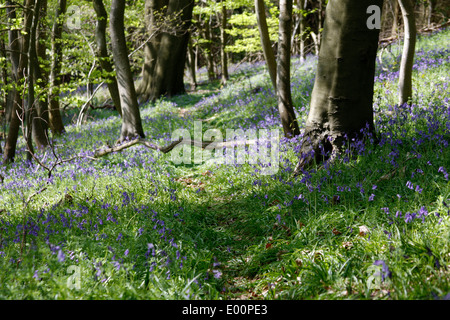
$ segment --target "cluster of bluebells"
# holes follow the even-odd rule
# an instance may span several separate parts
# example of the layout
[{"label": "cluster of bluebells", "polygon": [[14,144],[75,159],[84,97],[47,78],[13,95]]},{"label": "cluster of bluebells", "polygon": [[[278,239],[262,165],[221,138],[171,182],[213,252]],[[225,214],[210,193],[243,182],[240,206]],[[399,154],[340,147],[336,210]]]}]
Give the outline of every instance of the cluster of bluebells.
[{"label": "cluster of bluebells", "polygon": [[[182,253],[169,226],[175,221],[181,221],[182,208],[173,214],[170,221],[148,206],[135,207],[135,193],[122,191],[120,202],[110,204],[107,198],[100,200],[93,199],[83,204],[60,207],[56,205],[40,212],[34,218],[30,215],[23,221],[13,223],[7,218],[0,218],[1,244],[0,258],[7,256],[6,250],[22,242],[24,230],[33,250],[42,240],[58,262],[78,263],[76,256],[64,240],[67,233],[87,237],[108,247],[111,258],[107,261],[92,259],[92,266],[96,279],[106,282],[106,266],[111,266],[116,270],[122,270],[126,262],[134,263],[134,268],[143,268],[151,272],[162,269],[167,278],[171,278],[171,271],[181,269],[187,258]],[[450,132],[450,107],[448,94],[431,101],[419,95],[415,104],[399,106],[388,106],[388,111],[396,116],[383,116],[376,104],[375,111],[381,115],[376,118],[376,124],[379,148],[389,146],[390,152],[380,156],[380,160],[396,169],[407,148],[416,159],[420,159],[423,146],[429,144],[437,146],[437,161],[441,163],[434,168],[429,160],[427,165],[448,181],[447,167],[439,157],[447,146]],[[49,179],[46,171],[23,161],[17,161],[10,165],[7,174],[2,167],[0,173],[7,178],[2,187],[6,194],[27,196],[22,191],[39,189],[46,184],[56,184],[62,181],[72,181],[72,186],[68,193],[77,193],[83,186],[85,177],[96,179],[113,176],[118,179],[130,180],[130,168],[142,168],[142,178],[157,186],[161,184],[154,177],[155,173],[164,172],[165,168],[156,163],[160,155],[149,151],[142,147],[137,147],[128,153],[125,160],[103,159],[100,166],[81,158],[59,166]],[[317,169],[306,170],[294,181],[286,178],[286,174],[275,174],[269,178],[286,186],[287,191],[282,200],[275,203],[273,197],[263,189],[269,185],[261,180],[260,165],[253,165],[251,174],[253,195],[263,206],[274,205],[280,210],[296,205],[308,206],[312,203],[310,194],[317,193],[323,204],[332,205],[351,194],[362,197],[369,202],[377,202],[379,187],[364,178],[349,185],[344,185],[338,181],[346,173],[325,163],[319,177]],[[211,115],[225,112],[238,115],[227,124],[234,129],[282,128],[276,106],[276,94],[266,85],[261,85],[255,93],[248,93],[262,82],[252,84],[245,90],[225,89],[201,100],[193,107],[192,114]],[[80,131],[71,130],[59,140],[58,145],[72,145],[74,141],[80,141],[76,151],[56,146],[56,153],[67,159],[74,154],[92,156],[92,150],[101,146],[103,141],[117,135],[121,122],[117,116],[108,119],[90,122]],[[178,117],[176,102],[164,102],[156,114],[149,107],[142,112],[143,124],[151,124],[147,135],[156,140],[170,141],[172,129],[191,128],[194,117],[189,113],[182,117]],[[449,48],[431,51],[419,50],[416,54],[414,69],[421,72],[450,62]],[[301,125],[306,114],[308,101],[315,77],[311,75],[293,78],[291,88],[294,96],[307,99],[297,105],[296,111]],[[129,245],[130,231],[121,229],[121,214],[128,209],[151,222],[138,228],[136,236],[137,241],[144,244],[140,251]],[[352,155],[366,155],[373,151],[366,146],[375,140],[366,127],[359,132],[366,139],[353,139],[347,137],[348,147],[341,155],[343,163],[352,161]],[[290,139],[281,139],[279,148],[282,173],[292,173],[296,163],[284,156],[290,149],[299,157],[301,136]],[[425,206],[414,212],[389,212],[389,208],[382,208],[393,223],[400,221],[411,223],[415,220],[425,222],[430,214]],[[148,192],[149,202],[164,193],[168,196],[172,205],[178,201],[177,189],[171,184],[160,189],[156,187]],[[415,179],[424,173],[425,168],[417,168],[403,187],[423,196],[424,188]],[[377,69],[376,82],[397,82],[398,74],[392,66]],[[449,92],[448,77],[436,85],[436,91],[442,93]],[[212,277],[217,279],[222,276],[219,261],[214,261]],[[57,161],[52,154],[46,154],[42,160],[47,166]],[[384,261],[374,263],[382,266],[384,277],[390,277],[390,273]],[[304,64],[311,69],[316,66],[316,60],[309,57]],[[330,184],[334,190],[329,195],[322,191]],[[116,187],[112,186],[106,189],[112,199]],[[282,216],[277,212],[275,222],[282,223]],[[329,156],[324,147],[319,150],[323,157]],[[241,117],[242,111],[249,109],[253,111]],[[241,72],[247,72],[252,66],[244,66]],[[235,186],[234,180],[229,179],[230,188]],[[17,152],[24,154],[23,145]],[[18,257],[13,257],[11,261],[16,262]]]},{"label": "cluster of bluebells", "polygon": [[[2,251],[0,257],[5,255],[4,250],[13,249],[13,244],[20,244],[26,233],[26,241],[32,244],[32,250],[37,250],[39,245],[44,241],[50,252],[58,262],[74,264],[79,262],[77,256],[68,246],[65,240],[65,235],[70,234],[91,238],[100,244],[106,245],[111,256],[109,260],[93,260],[92,265],[95,271],[95,278],[102,282],[107,280],[107,265],[118,271],[124,268],[125,262],[134,263],[133,269],[153,271],[157,268],[164,271],[170,278],[170,270],[183,268],[183,262],[188,258],[182,255],[180,248],[172,235],[172,230],[167,227],[165,221],[159,217],[158,212],[144,205],[139,207],[134,206],[134,195],[125,191],[121,194],[122,206],[113,205],[101,200],[92,199],[84,204],[72,205],[68,208],[60,208],[55,205],[47,211],[42,209],[35,217],[29,215],[24,224],[19,222],[15,224],[4,219],[0,219],[2,239],[1,237]],[[137,246],[126,247],[131,243],[125,240],[130,237],[128,230],[119,231],[115,234],[111,234],[111,227],[115,230],[120,230],[122,223],[120,216],[124,214],[124,210],[131,210],[142,216],[142,221],[147,221],[137,232],[137,242],[147,241],[152,239],[153,243],[148,243],[148,250],[140,252]],[[181,206],[173,216],[173,220],[181,222],[180,214],[184,211]],[[9,262],[16,263],[19,258],[11,258]]]},{"label": "cluster of bluebells", "polygon": [[[423,206],[415,212],[408,212],[404,213],[398,209],[395,213],[391,214],[390,210],[387,206],[380,209],[385,212],[388,217],[390,221],[389,224],[393,224],[402,221],[405,223],[411,223],[416,220],[420,220],[423,224],[427,219],[431,215],[425,206]],[[434,215],[439,219],[439,225],[442,221],[441,213],[435,211]],[[449,209],[447,215],[450,216],[450,211]],[[447,206],[445,202],[444,200],[444,205]]]}]

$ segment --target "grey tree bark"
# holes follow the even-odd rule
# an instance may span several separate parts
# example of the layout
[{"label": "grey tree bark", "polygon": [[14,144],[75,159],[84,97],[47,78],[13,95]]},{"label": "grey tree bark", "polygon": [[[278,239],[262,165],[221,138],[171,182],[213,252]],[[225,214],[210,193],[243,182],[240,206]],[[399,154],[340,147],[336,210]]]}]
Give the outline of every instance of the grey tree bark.
[{"label": "grey tree bark", "polygon": [[278,53],[277,64],[277,74],[276,83],[278,103],[278,108],[284,133],[285,136],[291,138],[300,134],[300,131],[294,110],[291,93],[290,68],[291,39],[292,19],[292,0],[280,0],[279,33]]},{"label": "grey tree bark", "polygon": [[35,121],[34,121],[37,116],[37,110],[36,106],[37,104],[34,87],[35,81],[34,77],[37,57],[36,46],[37,31],[40,11],[41,4],[41,0],[35,0],[33,8],[32,21],[30,30],[28,51],[27,76],[27,86],[28,90],[27,95],[27,105],[25,109],[25,118],[26,126],[24,134],[26,138],[27,152],[27,160],[31,161],[34,151],[32,137],[32,128]]},{"label": "grey tree bark", "polygon": [[[158,4],[162,5],[159,11],[166,17],[162,27],[157,25],[155,30],[151,33],[158,43],[154,48],[151,58],[151,65],[149,65],[150,61],[150,56],[145,58],[143,79],[142,80],[139,92],[142,101],[155,100],[162,96],[172,96],[185,93],[184,80],[184,72],[186,61],[189,32],[194,4],[194,0],[164,0],[160,3],[154,0],[148,0],[149,6],[154,4],[154,8],[159,8]],[[148,49],[146,54],[151,52]]]},{"label": "grey tree bark", "polygon": [[214,81],[216,77],[214,67],[214,59],[212,49],[212,41],[213,43],[211,26],[212,22],[211,16],[209,16],[207,21],[205,21],[203,32],[204,39],[206,40],[205,43],[205,50],[206,60],[208,75],[208,79],[210,82]]},{"label": "grey tree bark", "polygon": [[404,25],[404,43],[400,67],[399,80],[399,86],[398,101],[399,105],[407,103],[412,97],[412,73],[415,53],[416,35],[417,31],[416,26],[414,8],[414,2],[411,0],[398,0],[402,13]]},{"label": "grey tree bark", "polygon": [[[32,11],[30,10],[33,6],[34,2],[33,0],[26,0],[24,7],[23,18],[24,16],[23,28],[24,32],[20,36],[18,32],[10,32],[9,45],[11,49],[11,56],[13,75],[16,81],[16,85],[24,84],[24,74],[27,67],[28,59],[26,54],[28,51],[30,40],[30,32],[32,20]],[[15,89],[15,91],[13,106],[9,128],[4,150],[3,159],[3,163],[9,163],[14,161],[16,151],[16,147],[21,123],[19,115],[24,116],[24,101],[20,91]],[[15,9],[8,11],[8,17],[12,19],[16,18]],[[13,6],[14,2],[8,2]]]},{"label": "grey tree bark", "polygon": [[161,36],[161,32],[158,32],[158,26],[159,22],[157,18],[161,14],[164,7],[168,5],[168,0],[145,0],[145,22],[147,34],[150,35],[154,34],[152,38],[144,45],[144,64],[142,70],[142,81],[137,89],[137,93],[140,97],[142,101],[146,101],[150,99],[152,94],[152,86],[158,52],[158,48],[160,47]]},{"label": "grey tree bark", "polygon": [[268,70],[272,83],[275,93],[277,90],[277,66],[276,61],[275,54],[270,41],[268,28],[266,18],[264,0],[255,0],[255,9],[260,36],[263,52]]},{"label": "grey tree bark", "polygon": [[[48,146],[48,121],[49,117],[48,112],[48,97],[47,93],[48,79],[48,70],[45,66],[48,60],[46,52],[46,43],[47,34],[46,25],[44,21],[47,14],[47,0],[42,0],[39,4],[39,9],[36,18],[36,30],[35,39],[29,44],[35,45],[34,56],[31,57],[33,64],[33,76],[36,80],[36,84],[43,92],[41,96],[39,96],[33,107],[32,132],[32,137],[37,149],[43,149]],[[44,64],[44,68],[40,66]]]},{"label": "grey tree bark", "polygon": [[398,0],[388,0],[391,1],[392,8],[393,20],[391,32],[391,36],[393,37],[397,35],[398,23],[399,7]]},{"label": "grey tree bark", "polygon": [[122,111],[122,126],[120,138],[120,142],[138,137],[144,138],[145,136],[142,125],[138,103],[132,75],[124,31],[124,16],[126,0],[113,0],[111,4],[110,19],[111,39],[112,49],[118,84]]},{"label": "grey tree bark", "polygon": [[383,0],[342,0],[329,2],[326,9],[326,15],[315,82],[312,94],[310,108],[302,141],[300,160],[293,174],[299,174],[304,169],[316,162],[321,162],[327,158],[327,154],[332,156],[341,152],[347,138],[363,138],[364,129],[369,133],[374,133],[373,110],[373,99],[375,64],[380,30],[376,28],[369,28],[367,22],[369,18],[367,11],[369,6],[376,5],[381,9],[383,5]]},{"label": "grey tree bark", "polygon": [[120,96],[116,77],[112,75],[113,71],[113,66],[108,53],[106,37],[106,31],[108,23],[108,18],[106,10],[102,0],[93,0],[93,5],[97,16],[96,33],[95,31],[97,48],[96,53],[101,67],[108,75],[105,80],[107,84],[110,95],[113,102],[114,106],[119,114],[122,115]]},{"label": "grey tree bark", "polygon": [[221,0],[222,9],[221,20],[221,28],[220,32],[221,36],[221,81],[222,85],[226,84],[229,78],[228,69],[228,60],[227,53],[225,50],[227,42],[227,35],[226,31],[227,23],[227,9],[226,5],[223,0]]},{"label": "grey tree bark", "polygon": [[190,84],[191,90],[195,90],[197,86],[196,73],[196,60],[194,51],[193,49],[192,40],[190,37],[188,45],[188,53],[187,60],[188,68],[190,75]]},{"label": "grey tree bark", "polygon": [[154,72],[152,79],[152,90],[151,99],[154,100],[162,96],[173,96],[185,93],[184,80],[184,72],[186,61],[188,41],[190,36],[189,31],[191,24],[192,15],[194,4],[194,0],[170,0],[167,8],[166,15],[170,18],[179,15],[179,18],[174,21],[172,28],[175,32],[163,32],[161,36],[161,40]]},{"label": "grey tree bark", "polygon": [[62,17],[65,13],[67,8],[67,0],[59,0],[55,13],[55,20],[52,27],[51,48],[53,58],[51,63],[50,78],[50,86],[51,84],[49,99],[49,126],[53,134],[58,135],[62,135],[65,131],[60,109],[59,96],[61,81],[61,79],[62,42],[61,44],[63,25]]},{"label": "grey tree bark", "polygon": [[[12,83],[17,84],[17,71],[19,67],[20,53],[20,48],[18,30],[13,29],[11,28],[8,32],[8,42],[9,56],[11,63],[12,68],[11,75]],[[16,89],[14,86],[9,93],[8,91],[8,98],[6,112],[6,121],[10,123],[14,107],[14,100],[16,93]],[[6,1],[7,9],[6,7],[7,19],[13,20],[17,18],[16,11],[13,1]]]}]

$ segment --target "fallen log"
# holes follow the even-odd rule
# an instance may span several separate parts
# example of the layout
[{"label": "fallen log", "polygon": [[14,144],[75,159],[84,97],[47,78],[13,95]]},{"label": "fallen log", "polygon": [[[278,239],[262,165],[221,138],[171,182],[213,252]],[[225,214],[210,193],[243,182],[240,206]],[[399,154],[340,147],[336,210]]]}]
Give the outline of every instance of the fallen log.
[{"label": "fallen log", "polygon": [[171,151],[178,145],[187,145],[199,147],[205,150],[209,145],[211,149],[213,148],[222,148],[239,146],[250,145],[256,144],[256,140],[229,141],[225,142],[188,140],[180,139],[173,142],[167,146],[162,147],[147,140],[142,138],[138,138],[124,143],[116,146],[97,149],[94,153],[94,158],[99,158],[107,155],[111,153],[118,152],[136,145],[142,145],[150,149],[162,152],[163,153],[167,153]]}]

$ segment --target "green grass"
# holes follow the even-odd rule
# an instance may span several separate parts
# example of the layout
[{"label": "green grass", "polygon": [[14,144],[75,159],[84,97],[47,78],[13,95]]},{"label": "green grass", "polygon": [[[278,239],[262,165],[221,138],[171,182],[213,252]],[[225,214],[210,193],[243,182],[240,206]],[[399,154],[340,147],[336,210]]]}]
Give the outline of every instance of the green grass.
[{"label": "green grass", "polygon": [[[14,164],[0,169],[5,178],[0,199],[0,299],[361,299],[434,299],[449,295],[450,237],[450,185],[441,168],[450,169],[449,129],[448,124],[450,62],[425,64],[427,69],[414,71],[414,106],[409,109],[395,107],[397,84],[394,76],[377,82],[375,88],[375,113],[378,135],[384,139],[378,146],[367,145],[364,151],[353,159],[315,168],[307,174],[294,178],[290,175],[298,157],[298,141],[284,142],[281,147],[279,172],[273,175],[260,175],[258,165],[217,165],[210,161],[199,165],[173,165],[169,154],[165,155],[137,146],[95,161],[82,159],[57,167],[50,184],[46,184],[46,172],[41,167],[28,167],[20,155]],[[260,69],[235,75],[227,86],[220,89],[218,83],[201,87],[199,92],[158,101],[142,108],[141,113],[147,138],[165,145],[174,129],[185,128],[193,132],[193,122],[202,118],[203,132],[212,127],[225,132],[226,128],[278,128],[276,105],[267,72]],[[91,154],[93,150],[119,137],[120,119],[110,110],[97,111],[90,114],[93,118],[80,129],[68,124],[66,136],[54,140],[59,154],[64,158],[76,153]],[[293,95],[300,123],[304,124],[313,83],[315,61],[311,58],[304,66],[293,60]],[[449,30],[419,40],[418,48],[430,51],[430,57],[439,56],[450,37]],[[25,209],[26,198],[46,185],[46,190],[35,196]],[[389,61],[387,55],[383,61],[394,72],[396,58]],[[48,151],[38,156],[50,162],[54,160]],[[414,214],[423,216],[406,222],[406,216]],[[71,284],[73,279],[79,279],[79,287]]]}]

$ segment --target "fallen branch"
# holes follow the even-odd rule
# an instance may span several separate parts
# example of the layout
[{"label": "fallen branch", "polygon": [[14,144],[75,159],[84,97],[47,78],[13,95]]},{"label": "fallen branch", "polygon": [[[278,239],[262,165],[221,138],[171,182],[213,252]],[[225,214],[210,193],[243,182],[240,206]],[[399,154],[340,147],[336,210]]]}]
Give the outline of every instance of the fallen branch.
[{"label": "fallen branch", "polygon": [[256,140],[230,141],[226,142],[204,141],[188,140],[180,139],[171,143],[168,146],[162,147],[141,138],[139,138],[122,144],[111,147],[101,149],[97,149],[94,153],[94,158],[99,158],[107,155],[111,153],[118,152],[136,145],[143,145],[148,148],[159,151],[163,153],[167,153],[171,151],[178,145],[187,145],[199,147],[203,149],[208,148],[211,144],[211,148],[221,148],[239,146],[249,145],[256,144]]},{"label": "fallen branch", "polygon": [[131,147],[135,145],[143,145],[148,148],[159,151],[163,153],[167,153],[174,149],[177,145],[182,144],[187,144],[198,147],[205,148],[212,143],[211,141],[207,142],[201,142],[193,140],[186,140],[180,139],[171,143],[171,144],[165,147],[161,147],[146,140],[141,138],[137,139],[118,145],[102,149],[99,149],[94,152],[94,158],[102,157],[111,153],[117,152]]},{"label": "fallen branch", "polygon": [[[417,34],[424,34],[440,30],[448,26],[450,26],[450,20],[439,25],[434,25],[429,27],[425,27],[419,30],[418,30]],[[396,35],[391,37],[385,38],[379,40],[379,45],[384,47],[389,45],[395,42],[399,39],[399,35]]]}]

